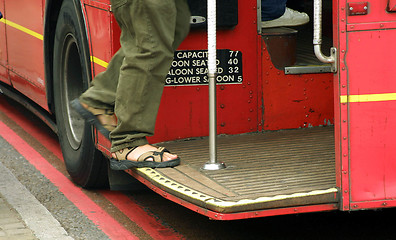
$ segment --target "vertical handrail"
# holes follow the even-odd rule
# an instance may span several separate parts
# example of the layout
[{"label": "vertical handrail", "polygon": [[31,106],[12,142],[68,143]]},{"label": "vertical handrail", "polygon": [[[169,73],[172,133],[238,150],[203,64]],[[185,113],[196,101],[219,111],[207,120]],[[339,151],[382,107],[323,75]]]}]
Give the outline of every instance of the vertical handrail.
[{"label": "vertical handrail", "polygon": [[322,38],[322,0],[314,0],[314,27],[313,34],[314,34],[313,38],[314,52],[316,56],[321,62],[328,63],[332,63],[332,71],[335,72],[336,70],[336,55],[337,53],[336,48],[332,47],[330,50],[330,56],[327,56],[323,54],[321,50]]},{"label": "vertical handrail", "polygon": [[217,56],[216,33],[216,0],[208,0],[207,8],[208,22],[208,68],[209,90],[209,161],[203,165],[203,170],[217,170],[225,168],[225,164],[217,162],[217,131],[216,96],[216,79],[217,71],[216,60]]}]

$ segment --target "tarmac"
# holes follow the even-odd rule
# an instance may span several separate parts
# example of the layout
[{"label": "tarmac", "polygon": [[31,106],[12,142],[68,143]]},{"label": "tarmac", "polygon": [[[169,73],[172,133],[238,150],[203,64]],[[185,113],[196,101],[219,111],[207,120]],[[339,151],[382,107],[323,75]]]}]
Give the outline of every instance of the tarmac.
[{"label": "tarmac", "polygon": [[45,240],[54,239],[69,240],[73,239],[60,224],[42,204],[26,189],[4,165],[0,161],[0,240],[29,240],[34,239]]}]

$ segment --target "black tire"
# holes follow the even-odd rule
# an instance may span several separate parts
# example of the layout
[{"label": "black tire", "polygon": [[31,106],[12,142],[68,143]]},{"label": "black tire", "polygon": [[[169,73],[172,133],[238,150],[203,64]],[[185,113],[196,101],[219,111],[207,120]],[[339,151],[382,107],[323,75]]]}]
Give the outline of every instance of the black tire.
[{"label": "black tire", "polygon": [[54,45],[53,80],[53,88],[56,120],[58,131],[58,136],[67,170],[75,183],[85,188],[102,187],[108,186],[107,167],[107,162],[103,155],[96,149],[94,144],[92,127],[81,118],[70,106],[70,101],[80,96],[83,91],[88,88],[91,78],[90,59],[88,43],[82,17],[79,1],[71,0],[64,0],[61,7],[56,28]]}]

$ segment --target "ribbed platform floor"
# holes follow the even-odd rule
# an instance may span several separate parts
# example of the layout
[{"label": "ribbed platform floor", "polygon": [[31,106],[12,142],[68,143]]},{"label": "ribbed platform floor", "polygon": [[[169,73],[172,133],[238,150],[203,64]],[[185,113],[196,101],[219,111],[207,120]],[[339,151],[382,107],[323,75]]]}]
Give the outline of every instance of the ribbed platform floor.
[{"label": "ribbed platform floor", "polygon": [[[218,136],[218,159],[226,163],[227,169],[215,171],[202,170],[201,168],[208,159],[208,139],[181,141],[163,144],[173,152],[177,153],[182,158],[182,164],[175,168],[155,169],[153,174],[167,180],[165,182],[179,183],[184,186],[181,191],[168,189],[169,192],[203,207],[207,207],[206,200],[215,198],[218,202],[222,201],[235,203],[242,201],[251,200],[252,206],[239,206],[231,210],[220,209],[219,211],[242,211],[266,208],[304,205],[336,202],[335,154],[334,149],[334,132],[333,127],[320,127],[307,129],[289,130],[232,136]],[[183,191],[196,191],[202,198],[195,199],[191,194],[183,197]],[[312,192],[324,190],[323,194],[306,194]],[[278,197],[280,196],[298,196],[289,198]],[[213,210],[218,210],[215,206]],[[259,199],[264,201],[255,201]]]}]

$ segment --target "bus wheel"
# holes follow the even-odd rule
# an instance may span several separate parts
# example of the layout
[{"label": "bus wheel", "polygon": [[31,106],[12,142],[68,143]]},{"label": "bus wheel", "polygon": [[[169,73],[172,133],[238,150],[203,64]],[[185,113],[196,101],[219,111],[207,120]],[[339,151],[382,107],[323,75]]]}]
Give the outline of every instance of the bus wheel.
[{"label": "bus wheel", "polygon": [[58,129],[58,135],[66,167],[71,177],[75,183],[85,188],[100,187],[104,187],[108,185],[107,169],[107,161],[101,153],[95,148],[92,127],[81,118],[70,106],[70,101],[78,97],[88,86],[91,78],[90,61],[88,43],[79,5],[73,0],[64,0],[61,7],[57,24],[54,43],[53,74],[53,88],[56,120]]}]

